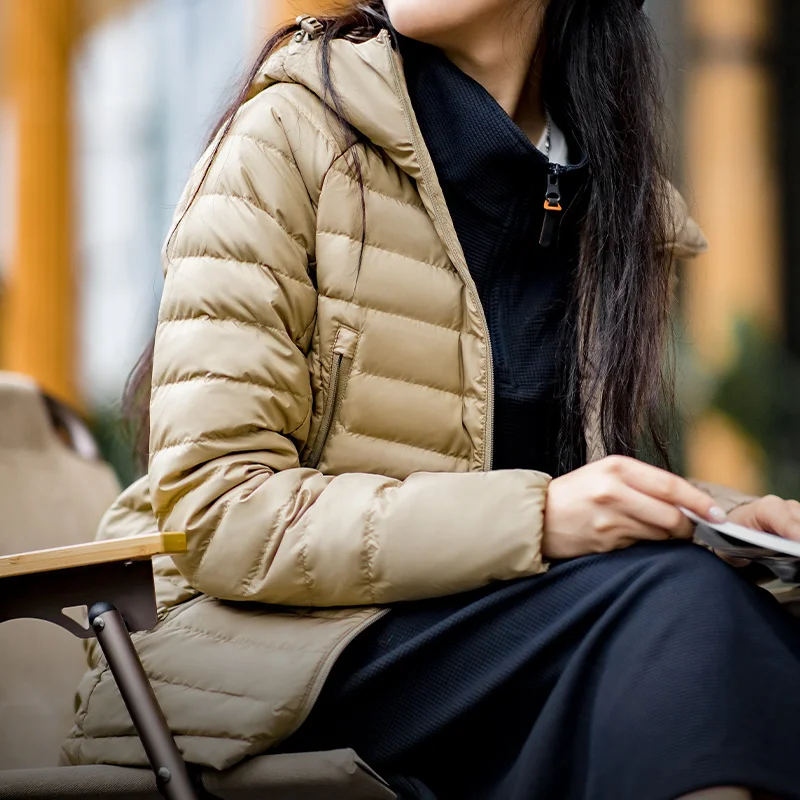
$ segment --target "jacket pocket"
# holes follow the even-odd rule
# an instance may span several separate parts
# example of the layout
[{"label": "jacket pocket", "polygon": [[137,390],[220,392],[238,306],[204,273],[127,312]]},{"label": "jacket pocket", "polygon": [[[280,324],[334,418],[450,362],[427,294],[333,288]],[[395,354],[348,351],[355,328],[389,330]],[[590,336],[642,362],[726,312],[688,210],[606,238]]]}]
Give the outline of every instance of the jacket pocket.
[{"label": "jacket pocket", "polygon": [[342,325],[337,331],[334,344],[331,368],[322,419],[315,441],[308,460],[308,467],[316,469],[320,463],[323,451],[338,416],[341,403],[345,393],[347,384],[352,366],[358,337],[358,332]]}]

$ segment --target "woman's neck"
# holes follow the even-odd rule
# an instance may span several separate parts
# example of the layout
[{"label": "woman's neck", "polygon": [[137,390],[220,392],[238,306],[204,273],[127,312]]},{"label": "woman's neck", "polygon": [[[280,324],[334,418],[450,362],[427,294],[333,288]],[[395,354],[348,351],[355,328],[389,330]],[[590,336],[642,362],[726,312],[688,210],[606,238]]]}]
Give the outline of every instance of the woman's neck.
[{"label": "woman's neck", "polygon": [[457,40],[450,45],[444,44],[440,48],[456,66],[483,86],[535,144],[540,139],[546,124],[546,116],[541,96],[541,38],[544,4],[537,4],[528,14],[498,15],[492,21],[485,21],[469,30],[460,30]]}]

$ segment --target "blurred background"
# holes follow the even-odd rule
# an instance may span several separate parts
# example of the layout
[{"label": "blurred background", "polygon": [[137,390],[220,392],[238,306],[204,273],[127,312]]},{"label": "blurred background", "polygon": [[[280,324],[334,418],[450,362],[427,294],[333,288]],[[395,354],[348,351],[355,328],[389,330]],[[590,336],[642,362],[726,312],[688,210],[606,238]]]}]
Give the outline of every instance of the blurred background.
[{"label": "blurred background", "polygon": [[[124,484],[135,474],[118,404],[125,379],[153,330],[162,282],[159,253],[174,205],[216,113],[223,108],[237,79],[273,26],[300,13],[319,12],[320,0],[0,0],[0,368],[31,374],[46,391],[83,412]],[[800,148],[800,3],[795,0],[648,0],[646,7],[663,43],[674,177],[710,241],[710,253],[682,267],[680,310],[677,319],[679,384],[683,415],[679,458],[687,474],[754,492],[772,491],[800,498]]]}]

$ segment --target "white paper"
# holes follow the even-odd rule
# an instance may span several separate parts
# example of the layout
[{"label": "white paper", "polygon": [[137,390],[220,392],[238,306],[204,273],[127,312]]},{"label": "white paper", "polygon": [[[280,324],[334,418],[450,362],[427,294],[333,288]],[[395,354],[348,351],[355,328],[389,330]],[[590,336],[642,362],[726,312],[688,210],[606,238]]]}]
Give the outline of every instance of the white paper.
[{"label": "white paper", "polygon": [[720,533],[750,544],[793,556],[800,557],[800,542],[787,539],[777,535],[756,530],[730,522],[716,523],[702,518],[684,507],[680,507],[681,512],[694,522],[698,524],[703,524]]}]

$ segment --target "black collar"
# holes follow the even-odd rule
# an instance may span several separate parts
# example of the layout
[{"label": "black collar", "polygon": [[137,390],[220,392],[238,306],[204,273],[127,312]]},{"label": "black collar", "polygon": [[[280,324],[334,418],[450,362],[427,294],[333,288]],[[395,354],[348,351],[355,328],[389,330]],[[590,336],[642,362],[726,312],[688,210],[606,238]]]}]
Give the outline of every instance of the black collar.
[{"label": "black collar", "polygon": [[[462,200],[468,202],[487,224],[501,225],[507,218],[509,207],[522,194],[541,193],[541,200],[545,197],[548,166],[548,158],[535,147],[528,137],[483,86],[459,69],[437,48],[400,36],[399,40],[409,92],[418,121],[446,196],[457,193]],[[583,156],[577,164],[559,170],[566,188],[576,189],[586,176],[587,160]],[[570,153],[580,153],[577,143],[570,141]]]}]

